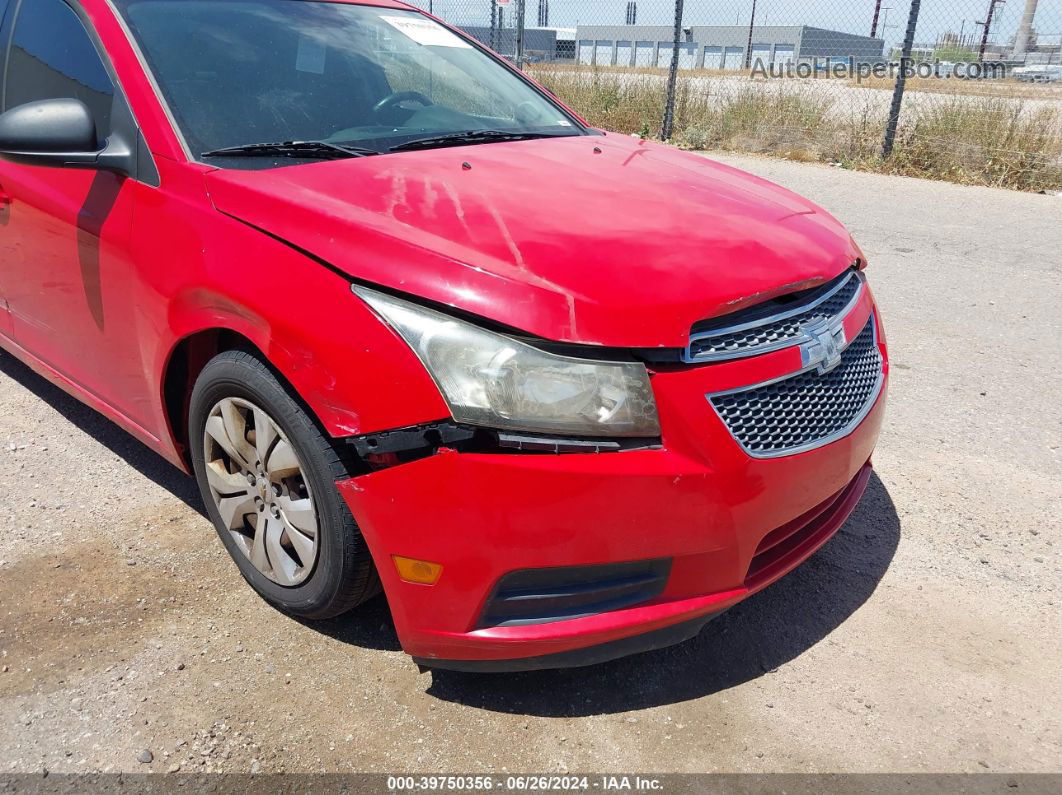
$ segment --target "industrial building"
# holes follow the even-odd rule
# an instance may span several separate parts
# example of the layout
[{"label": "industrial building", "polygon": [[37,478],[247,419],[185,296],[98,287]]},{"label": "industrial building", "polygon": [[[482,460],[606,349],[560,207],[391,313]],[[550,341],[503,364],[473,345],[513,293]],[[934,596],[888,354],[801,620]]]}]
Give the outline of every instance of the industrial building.
[{"label": "industrial building", "polygon": [[[565,59],[565,51],[570,62],[574,57],[574,46],[564,47],[558,37],[557,29],[527,28],[524,32],[524,47],[525,57],[530,61],[552,61],[558,59]],[[508,56],[515,55],[517,33],[513,27],[497,27],[493,30],[488,26],[462,25],[461,30],[498,53]],[[572,35],[574,41],[574,31]]]},{"label": "industrial building", "polygon": [[[846,60],[851,57],[856,63],[883,61],[885,43],[880,39],[806,26],[757,26],[752,29],[751,63],[778,64],[809,62],[818,59]],[[611,66],[668,67],[672,58],[674,28],[669,26],[627,25],[579,25],[576,29],[576,61],[584,65]],[[741,69],[745,67],[749,36],[749,26],[695,26],[684,28],[679,55],[679,69]]]}]

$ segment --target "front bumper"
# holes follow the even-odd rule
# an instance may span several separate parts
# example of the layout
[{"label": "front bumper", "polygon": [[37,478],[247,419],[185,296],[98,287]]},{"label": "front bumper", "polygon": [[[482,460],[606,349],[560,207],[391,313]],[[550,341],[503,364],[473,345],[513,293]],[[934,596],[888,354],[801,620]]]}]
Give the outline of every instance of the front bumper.
[{"label": "front bumper", "polygon": [[[799,370],[799,351],[791,349],[722,365],[656,371],[652,378],[661,418],[663,449],[599,454],[478,454],[441,450],[436,455],[341,482],[339,486],[375,557],[403,649],[423,665],[466,670],[514,670],[587,664],[684,640],[711,618],[789,572],[827,541],[851,514],[870,478],[870,459],[884,414],[885,388],[868,414],[849,435],[813,451],[771,459],[756,459],[743,452],[704,395]],[[665,588],[651,600],[633,606],[565,620],[524,625],[480,627],[480,620],[495,583],[515,570],[661,559],[672,560]],[[390,561],[393,554],[442,564],[442,575],[433,586],[402,581]],[[868,305],[851,320],[856,329],[871,313]]]}]

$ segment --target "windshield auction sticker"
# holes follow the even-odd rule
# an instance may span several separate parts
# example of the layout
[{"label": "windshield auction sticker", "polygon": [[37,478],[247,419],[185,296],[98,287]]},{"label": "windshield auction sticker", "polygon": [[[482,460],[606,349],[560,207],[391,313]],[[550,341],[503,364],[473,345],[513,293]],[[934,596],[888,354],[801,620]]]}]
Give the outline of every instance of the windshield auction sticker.
[{"label": "windshield auction sticker", "polygon": [[423,19],[395,16],[382,16],[381,18],[397,30],[420,45],[462,48],[471,48],[468,43],[447,29],[427,19]]}]

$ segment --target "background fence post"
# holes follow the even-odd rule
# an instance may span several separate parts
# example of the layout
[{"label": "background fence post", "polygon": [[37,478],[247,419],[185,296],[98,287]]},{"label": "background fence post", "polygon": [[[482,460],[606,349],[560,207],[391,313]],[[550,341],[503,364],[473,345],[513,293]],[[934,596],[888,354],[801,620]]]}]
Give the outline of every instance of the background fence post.
[{"label": "background fence post", "polygon": [[523,70],[525,66],[524,48],[525,26],[525,0],[516,0],[516,11],[517,15],[516,32],[515,57],[517,68]]},{"label": "background fence post", "polygon": [[661,138],[666,141],[672,137],[674,122],[674,114],[676,98],[676,86],[680,47],[680,42],[682,35],[682,24],[684,0],[676,0],[675,7],[673,45],[672,56],[668,75],[666,99],[661,131]]},{"label": "background fence post", "polygon": [[489,45],[490,49],[496,52],[497,50],[496,32],[497,24],[497,5],[495,0],[489,0],[490,4],[490,26]]},{"label": "background fence post", "polygon": [[912,0],[901,57],[900,70],[898,74],[886,127],[885,136],[882,153],[883,159],[888,159],[892,155],[898,128],[906,82],[906,70],[909,66],[918,20],[921,0]]},{"label": "background fence post", "polygon": [[752,66],[752,51],[754,35],[754,29],[756,13],[756,0],[753,0],[748,30],[747,44],[745,56],[745,69],[750,70]]}]

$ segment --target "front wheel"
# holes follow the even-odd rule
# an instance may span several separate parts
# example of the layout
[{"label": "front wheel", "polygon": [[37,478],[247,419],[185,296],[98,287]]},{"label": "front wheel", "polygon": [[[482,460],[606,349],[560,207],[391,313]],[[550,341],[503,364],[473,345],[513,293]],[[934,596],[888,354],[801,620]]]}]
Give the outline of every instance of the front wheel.
[{"label": "front wheel", "polygon": [[189,424],[193,467],[208,512],[222,540],[247,582],[266,600],[293,616],[315,619],[331,618],[348,610],[379,592],[379,581],[362,534],[334,485],[348,474],[333,445],[261,360],[242,350],[217,355],[204,368],[194,386],[190,404]]}]

